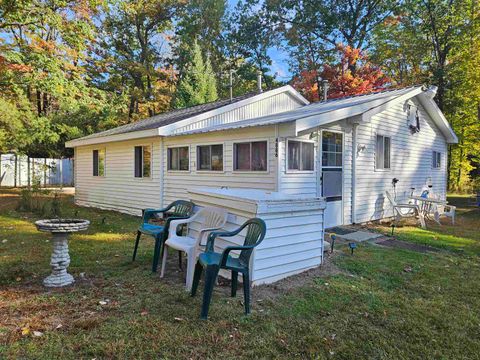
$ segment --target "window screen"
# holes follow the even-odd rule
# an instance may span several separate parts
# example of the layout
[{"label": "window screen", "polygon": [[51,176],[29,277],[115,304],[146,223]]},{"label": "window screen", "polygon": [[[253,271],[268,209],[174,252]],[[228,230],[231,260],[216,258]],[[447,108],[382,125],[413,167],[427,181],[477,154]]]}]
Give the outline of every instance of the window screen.
[{"label": "window screen", "polygon": [[436,151],[433,151],[432,154],[432,167],[436,169],[440,168],[441,166],[441,153]]},{"label": "window screen", "polygon": [[197,146],[197,170],[223,171],[223,145],[219,144],[220,145],[211,145]]},{"label": "window screen", "polygon": [[184,147],[170,148],[168,150],[168,170],[187,171],[189,170],[189,150],[188,146]]},{"label": "window screen", "polygon": [[342,134],[328,131],[324,131],[322,137],[322,166],[329,166],[336,167],[334,166],[341,167],[342,165]]},{"label": "window screen", "polygon": [[325,169],[322,173],[322,193],[324,197],[329,198],[337,198],[341,199],[342,193],[342,169]]},{"label": "window screen", "polygon": [[135,164],[135,168],[134,172],[136,177],[150,177],[151,173],[151,151],[150,146],[135,146],[135,158],[134,162]]},{"label": "window screen", "polygon": [[391,165],[391,139],[388,137],[380,135],[377,135],[376,142],[376,169],[390,169]]},{"label": "window screen", "polygon": [[314,171],[314,144],[310,142],[301,141],[293,140],[288,140],[288,169],[291,170]]},{"label": "window screen", "polygon": [[105,149],[95,149],[97,150],[93,150],[93,176],[104,176],[105,174]]},{"label": "window screen", "polygon": [[238,143],[234,145],[234,166],[235,170],[244,171],[267,171],[267,141],[257,141],[259,142]]}]

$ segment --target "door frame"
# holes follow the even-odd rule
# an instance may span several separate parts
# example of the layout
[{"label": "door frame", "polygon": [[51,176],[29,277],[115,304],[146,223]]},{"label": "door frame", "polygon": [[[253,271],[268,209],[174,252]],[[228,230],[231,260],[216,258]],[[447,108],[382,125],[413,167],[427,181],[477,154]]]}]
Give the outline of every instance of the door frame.
[{"label": "door frame", "polygon": [[[318,160],[317,167],[318,171],[317,180],[317,190],[318,196],[323,196],[322,192],[323,184],[323,166],[322,162],[323,154],[323,132],[325,131],[334,133],[338,133],[342,135],[342,189],[341,212],[341,224],[338,225],[344,225],[345,221],[344,213],[345,195],[345,131],[326,128],[319,128],[318,130],[319,134],[318,139]],[[336,168],[334,167],[324,167],[326,168]]]}]

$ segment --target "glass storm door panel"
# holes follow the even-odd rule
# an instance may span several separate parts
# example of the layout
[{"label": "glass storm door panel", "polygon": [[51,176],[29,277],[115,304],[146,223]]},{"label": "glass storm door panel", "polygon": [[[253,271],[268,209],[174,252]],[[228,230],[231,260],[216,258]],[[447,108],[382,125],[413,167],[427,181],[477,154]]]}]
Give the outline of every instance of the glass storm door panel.
[{"label": "glass storm door panel", "polygon": [[342,199],[343,193],[343,133],[328,131],[322,131],[321,147],[322,151],[321,166],[322,164],[321,185],[321,193],[327,202],[327,207],[325,211],[325,227],[327,228],[343,224],[343,203]]}]

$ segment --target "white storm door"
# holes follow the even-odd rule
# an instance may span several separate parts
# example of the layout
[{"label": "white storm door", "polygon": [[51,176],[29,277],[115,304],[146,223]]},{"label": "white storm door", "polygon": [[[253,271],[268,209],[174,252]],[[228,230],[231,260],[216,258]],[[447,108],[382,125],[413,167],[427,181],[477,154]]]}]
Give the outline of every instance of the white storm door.
[{"label": "white storm door", "polygon": [[343,224],[343,133],[323,130],[321,140],[321,194],[326,199],[327,205],[324,216],[325,228],[329,228]]}]

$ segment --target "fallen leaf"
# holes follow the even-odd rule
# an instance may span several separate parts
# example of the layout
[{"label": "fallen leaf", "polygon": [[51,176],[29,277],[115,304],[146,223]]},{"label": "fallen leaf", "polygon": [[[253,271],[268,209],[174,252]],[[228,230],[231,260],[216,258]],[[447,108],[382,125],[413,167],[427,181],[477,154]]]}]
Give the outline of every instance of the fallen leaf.
[{"label": "fallen leaf", "polygon": [[27,335],[31,332],[30,331],[29,327],[23,327],[21,330],[22,335]]}]

